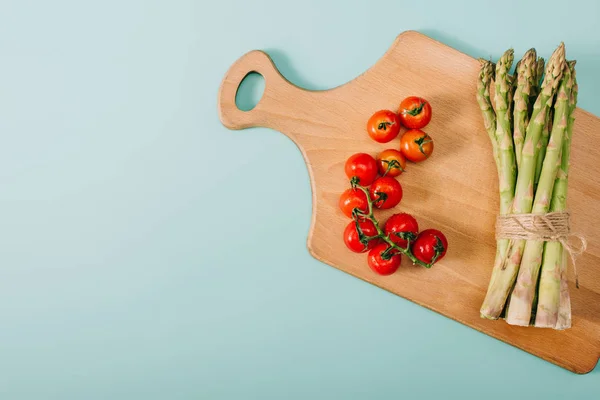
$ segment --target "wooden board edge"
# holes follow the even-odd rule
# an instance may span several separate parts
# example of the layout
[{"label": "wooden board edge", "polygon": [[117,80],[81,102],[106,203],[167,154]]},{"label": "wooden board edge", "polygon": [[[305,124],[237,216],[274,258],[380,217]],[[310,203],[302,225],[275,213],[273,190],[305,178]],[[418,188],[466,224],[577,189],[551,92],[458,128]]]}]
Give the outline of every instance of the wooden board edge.
[{"label": "wooden board edge", "polygon": [[470,324],[464,320],[450,316],[440,312],[425,304],[420,302],[400,295],[391,291],[366,277],[355,274],[338,267],[334,264],[327,261],[318,255],[307,240],[307,249],[311,256],[317,260],[343,273],[347,274],[376,287],[428,310],[436,314],[456,322],[494,339],[518,349],[530,355],[543,360],[578,375],[585,375],[593,371],[596,367],[599,361],[597,358],[594,364],[588,367],[580,368],[576,365],[567,364],[553,358],[534,353],[526,348],[510,342],[507,340],[489,333],[482,329]]}]

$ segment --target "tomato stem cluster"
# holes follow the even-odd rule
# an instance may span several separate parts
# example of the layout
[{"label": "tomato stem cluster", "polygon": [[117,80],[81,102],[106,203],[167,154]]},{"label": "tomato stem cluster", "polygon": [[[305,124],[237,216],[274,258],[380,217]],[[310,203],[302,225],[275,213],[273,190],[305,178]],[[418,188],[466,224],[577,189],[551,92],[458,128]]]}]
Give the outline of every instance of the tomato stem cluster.
[{"label": "tomato stem cluster", "polygon": [[427,154],[424,149],[423,146],[425,144],[433,142],[431,139],[427,140],[427,134],[426,134],[421,137],[415,140],[414,142],[418,145],[419,149],[419,150],[423,155],[427,156]]},{"label": "tomato stem cluster", "polygon": [[388,126],[394,125],[392,123],[385,121],[387,122],[380,122],[377,127],[380,130],[386,131]]},{"label": "tomato stem cluster", "polygon": [[410,115],[412,116],[416,116],[422,112],[424,107],[426,104],[426,103],[422,101],[418,106],[408,110],[405,110],[405,113]]},{"label": "tomato stem cluster", "polygon": [[381,162],[387,166],[385,171],[382,176],[386,176],[389,172],[391,170],[395,168],[400,170],[402,172],[406,171],[405,170],[401,165],[399,161],[395,160],[387,161],[389,160],[383,160],[383,159],[379,161]]},{"label": "tomato stem cluster", "polygon": [[[411,249],[412,241],[417,238],[413,233],[409,232],[394,233],[399,237],[407,241],[406,247],[401,247],[390,238],[381,228],[374,214],[374,209],[373,205],[380,201],[383,193],[376,193],[376,198],[372,200],[368,188],[362,186],[358,183],[358,179],[354,178],[350,180],[351,188],[360,190],[364,192],[366,196],[368,204],[368,209],[366,214],[358,208],[354,208],[352,214],[361,243],[367,246],[369,241],[378,239],[383,241],[390,247],[381,254],[381,258],[385,260],[389,259],[394,255],[394,250],[405,255],[415,264],[427,268],[431,268],[435,263],[444,250],[444,246],[441,240],[436,237],[437,241],[434,247],[435,253],[430,263],[426,263],[416,258]],[[360,226],[359,221],[366,220],[371,220],[377,231],[377,235],[371,236],[366,236]]]}]

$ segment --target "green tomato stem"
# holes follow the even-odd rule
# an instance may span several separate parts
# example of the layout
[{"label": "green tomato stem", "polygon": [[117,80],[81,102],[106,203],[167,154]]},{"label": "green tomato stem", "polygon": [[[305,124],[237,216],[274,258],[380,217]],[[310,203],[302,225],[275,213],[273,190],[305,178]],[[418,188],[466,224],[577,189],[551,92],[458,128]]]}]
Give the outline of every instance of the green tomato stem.
[{"label": "green tomato stem", "polygon": [[[366,244],[371,240],[381,239],[391,247],[387,251],[395,250],[405,255],[415,264],[427,268],[431,268],[436,262],[444,249],[440,239],[438,237],[435,249],[435,253],[430,263],[426,263],[416,258],[412,252],[411,247],[411,241],[409,237],[407,240],[407,248],[401,247],[392,240],[381,228],[374,214],[373,205],[378,199],[372,202],[368,189],[358,184],[357,180],[352,179],[350,182],[352,187],[363,191],[367,197],[368,205],[368,213],[363,213],[360,209],[356,208],[353,211],[356,227],[362,242]],[[377,235],[365,237],[359,225],[359,219],[370,220],[374,225],[377,231]]]}]

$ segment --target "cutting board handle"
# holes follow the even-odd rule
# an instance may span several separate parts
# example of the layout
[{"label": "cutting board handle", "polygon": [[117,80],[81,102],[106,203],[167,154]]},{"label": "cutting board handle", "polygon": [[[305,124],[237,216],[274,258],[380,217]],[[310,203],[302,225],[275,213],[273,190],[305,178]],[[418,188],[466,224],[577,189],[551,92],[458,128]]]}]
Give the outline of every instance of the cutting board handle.
[{"label": "cutting board handle", "polygon": [[[284,109],[283,104],[290,105],[285,99],[294,99],[302,90],[285,79],[277,69],[272,60],[264,51],[253,50],[240,57],[230,68],[221,82],[218,97],[218,109],[220,119],[223,125],[230,129],[237,130],[253,127],[276,127],[282,116],[282,111],[292,111]],[[256,106],[248,111],[241,111],[236,104],[236,95],[240,85],[246,76],[254,71],[263,76],[265,83],[264,93]]]}]

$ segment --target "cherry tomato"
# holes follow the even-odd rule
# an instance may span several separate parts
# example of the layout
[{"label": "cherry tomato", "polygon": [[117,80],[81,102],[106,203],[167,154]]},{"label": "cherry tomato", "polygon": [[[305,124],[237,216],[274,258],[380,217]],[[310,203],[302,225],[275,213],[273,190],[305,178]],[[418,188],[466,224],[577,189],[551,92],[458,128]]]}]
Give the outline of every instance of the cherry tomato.
[{"label": "cherry tomato", "polygon": [[386,222],[384,227],[384,231],[394,243],[401,247],[405,248],[409,245],[407,239],[411,239],[411,242],[415,240],[419,232],[418,223],[414,217],[406,213],[399,213],[391,216]]},{"label": "cherry tomato", "polygon": [[339,206],[342,211],[347,217],[352,218],[352,212],[356,207],[364,213],[368,213],[368,200],[366,195],[363,191],[359,189],[349,188],[342,193],[339,200]]},{"label": "cherry tomato", "polygon": [[387,149],[380,153],[377,158],[378,165],[379,169],[379,173],[383,176],[395,177],[401,174],[405,170],[406,166],[406,159],[403,154],[399,151],[394,149]]},{"label": "cherry tomato", "polygon": [[426,126],[430,122],[432,115],[432,109],[430,103],[426,100],[422,98],[414,96],[410,96],[403,100],[400,105],[398,112],[399,118],[403,126],[410,129],[420,129]]},{"label": "cherry tomato", "polygon": [[379,243],[372,249],[370,251],[368,255],[368,264],[371,269],[378,274],[383,275],[391,275],[398,269],[401,263],[401,254],[396,250],[386,251],[390,246],[386,243]]},{"label": "cherry tomato", "polygon": [[434,146],[432,138],[426,133],[417,129],[411,130],[404,133],[401,139],[400,148],[403,155],[409,160],[413,162],[420,162],[428,158],[433,151]]},{"label": "cherry tomato", "polygon": [[373,114],[368,121],[367,128],[368,133],[373,140],[380,143],[385,143],[390,141],[397,137],[400,129],[400,121],[398,115],[392,111],[386,110],[380,110]]},{"label": "cherry tomato", "polygon": [[[370,240],[366,246],[360,241],[359,234],[357,230],[355,221],[351,221],[346,227],[343,234],[345,245],[352,251],[358,253],[362,253],[375,247],[378,242],[376,239]],[[358,225],[365,236],[374,236],[378,233],[374,223],[370,220],[358,221]]]},{"label": "cherry tomato", "polygon": [[357,177],[359,180],[359,184],[363,186],[368,186],[374,181],[377,176],[378,167],[375,159],[371,155],[364,153],[356,153],[348,158],[345,165],[345,172],[348,178],[352,179],[353,177]]},{"label": "cherry tomato", "polygon": [[446,238],[440,230],[428,229],[419,233],[411,248],[413,255],[419,260],[428,264],[432,262],[437,254],[436,262],[442,259],[445,255],[448,247],[448,243]]},{"label": "cherry tomato", "polygon": [[374,206],[380,209],[388,209],[397,205],[402,200],[403,191],[399,182],[395,178],[387,177],[379,177],[370,187],[370,197],[374,202]]}]

